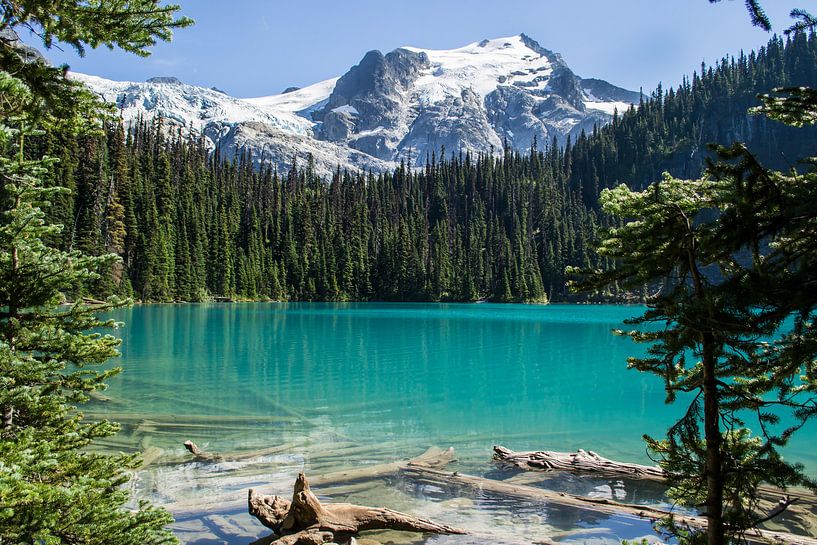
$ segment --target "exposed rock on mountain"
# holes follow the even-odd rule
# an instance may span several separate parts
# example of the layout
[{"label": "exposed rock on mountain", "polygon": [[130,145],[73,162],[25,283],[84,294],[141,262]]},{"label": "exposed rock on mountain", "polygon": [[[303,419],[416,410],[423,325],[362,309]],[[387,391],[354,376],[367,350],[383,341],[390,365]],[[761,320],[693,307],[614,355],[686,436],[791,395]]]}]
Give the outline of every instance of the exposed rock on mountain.
[{"label": "exposed rock on mountain", "polygon": [[526,150],[537,140],[542,148],[555,140],[560,146],[570,137],[609,121],[615,109],[623,110],[639,102],[639,94],[597,79],[582,79],[572,72],[559,54],[549,51],[524,34],[518,36],[480,41],[455,50],[429,50],[407,47],[384,54],[372,50],[343,76],[302,88],[291,87],[278,95],[247,99],[234,98],[220,91],[187,85],[172,77],[151,78],[147,83],[116,82],[79,74],[73,75],[119,107],[127,122],[161,116],[170,125],[181,125],[203,133],[211,145],[228,155],[250,151],[254,161],[273,164],[286,171],[294,158],[311,156],[317,172],[327,176],[337,168],[384,170],[402,159],[419,166],[444,147],[447,152],[491,153],[499,151],[504,144]]}]

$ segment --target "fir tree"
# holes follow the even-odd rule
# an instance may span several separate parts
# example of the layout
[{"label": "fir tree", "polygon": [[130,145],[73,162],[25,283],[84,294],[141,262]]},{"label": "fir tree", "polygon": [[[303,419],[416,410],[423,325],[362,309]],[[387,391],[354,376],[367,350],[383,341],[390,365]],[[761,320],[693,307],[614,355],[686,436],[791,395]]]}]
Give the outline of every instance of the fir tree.
[{"label": "fir tree", "polygon": [[[665,441],[646,437],[649,449],[658,457],[671,485],[670,495],[683,504],[703,507],[707,520],[706,532],[692,532],[675,526],[671,519],[665,523],[683,542],[716,545],[743,540],[745,532],[787,509],[788,500],[770,515],[758,509],[758,486],[765,481],[782,488],[799,484],[817,490],[817,483],[804,475],[802,466],[785,462],[778,450],[817,413],[817,298],[810,287],[817,281],[814,220],[817,216],[817,158],[805,159],[808,168],[784,173],[765,168],[743,143],[727,147],[712,146],[720,160],[711,162],[704,179],[682,181],[668,176],[640,192],[622,186],[602,192],[602,210],[624,220],[623,226],[607,230],[597,250],[615,262],[607,271],[585,271],[586,278],[573,287],[582,290],[605,290],[613,286],[636,290],[645,284],[656,291],[647,299],[648,311],[630,322],[643,328],[624,333],[637,342],[651,343],[647,358],[629,358],[630,367],[658,375],[664,380],[668,403],[681,394],[693,395],[683,417],[669,429]],[[809,89],[778,90],[764,97],[764,106],[755,111],[798,128],[815,122],[817,110]],[[760,7],[750,2],[749,11]],[[785,416],[790,424],[780,427]]]}]

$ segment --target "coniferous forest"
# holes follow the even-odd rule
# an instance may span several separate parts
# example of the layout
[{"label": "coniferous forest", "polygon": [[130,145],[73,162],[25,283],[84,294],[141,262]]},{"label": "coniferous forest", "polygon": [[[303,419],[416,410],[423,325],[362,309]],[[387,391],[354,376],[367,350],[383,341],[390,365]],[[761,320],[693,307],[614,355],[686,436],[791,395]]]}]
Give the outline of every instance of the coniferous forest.
[{"label": "coniferous forest", "polygon": [[144,301],[199,301],[214,297],[285,300],[528,301],[566,300],[565,267],[605,267],[591,249],[598,228],[609,222],[596,204],[601,189],[623,183],[639,189],[668,171],[676,177],[699,177],[709,155],[707,143],[740,140],[770,168],[792,169],[817,138],[816,128],[795,129],[747,112],[759,103],[757,95],[776,87],[817,86],[817,37],[800,31],[785,40],[775,37],[762,50],[723,60],[714,67],[703,67],[676,89],[657,89],[637,107],[615,115],[611,123],[562,147],[543,142],[524,153],[507,149],[499,156],[475,156],[442,149],[417,169],[402,165],[388,174],[337,172],[330,181],[314,176],[308,160],[294,160],[289,173],[255,169],[248,154],[228,160],[195,135],[170,130],[159,120],[126,128],[112,121],[102,135],[73,138],[50,133],[28,149],[32,156],[47,154],[60,158],[51,183],[73,189],[52,208],[53,219],[66,227],[54,245],[95,255],[114,252],[123,260],[86,292],[95,296],[122,294]]}]

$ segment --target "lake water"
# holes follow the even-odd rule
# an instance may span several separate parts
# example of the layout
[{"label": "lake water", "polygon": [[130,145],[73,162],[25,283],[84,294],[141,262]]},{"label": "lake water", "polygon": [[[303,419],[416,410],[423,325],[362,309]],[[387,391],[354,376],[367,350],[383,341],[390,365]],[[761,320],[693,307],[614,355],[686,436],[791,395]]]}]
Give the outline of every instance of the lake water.
[{"label": "lake water", "polygon": [[[147,451],[156,461],[141,472],[134,484],[137,494],[166,505],[177,514],[176,533],[189,544],[246,543],[266,533],[245,511],[246,488],[257,485],[287,496],[299,470],[311,475],[410,458],[431,446],[454,447],[460,460],[450,469],[631,502],[662,503],[661,489],[638,483],[570,476],[536,476],[498,469],[491,462],[491,446],[498,443],[516,450],[560,450],[591,449],[611,458],[649,463],[641,437],[645,433],[658,436],[682,413],[681,405],[665,405],[660,379],[626,369],[626,356],[643,354],[643,348],[610,333],[641,307],[616,306],[370,303],[366,304],[223,304],[139,306],[114,313],[124,323],[121,365],[126,371],[111,381],[108,401],[90,406],[92,414],[107,414],[123,423],[123,433],[106,447]],[[549,539],[570,543],[608,543],[654,534],[648,523],[622,517],[600,517],[418,483],[394,476],[319,492],[329,500],[382,505],[431,517],[472,530],[473,536],[420,538],[404,534],[372,536],[379,543],[528,543]],[[280,446],[277,452],[245,460],[212,464],[190,462],[180,444],[189,438],[208,451],[229,453]],[[815,431],[810,427],[790,455],[817,469],[817,460],[809,447]]]}]

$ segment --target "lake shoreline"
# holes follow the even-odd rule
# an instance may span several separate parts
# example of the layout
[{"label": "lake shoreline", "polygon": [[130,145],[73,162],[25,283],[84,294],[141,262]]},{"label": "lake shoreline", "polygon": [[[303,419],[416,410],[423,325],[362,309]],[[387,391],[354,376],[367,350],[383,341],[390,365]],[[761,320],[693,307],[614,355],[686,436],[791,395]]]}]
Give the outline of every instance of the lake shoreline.
[{"label": "lake shoreline", "polygon": [[212,298],[200,301],[151,301],[133,300],[131,305],[179,305],[218,304],[242,304],[253,303],[262,304],[266,303],[273,304],[400,304],[437,304],[444,305],[448,304],[467,305],[493,304],[515,306],[520,305],[541,306],[560,305],[583,306],[602,306],[606,305],[621,306],[637,306],[646,304],[642,300],[622,301],[557,301],[550,300],[546,302],[524,301],[495,301],[489,300],[469,301],[465,300],[449,301],[417,300],[333,300],[289,300]]}]

